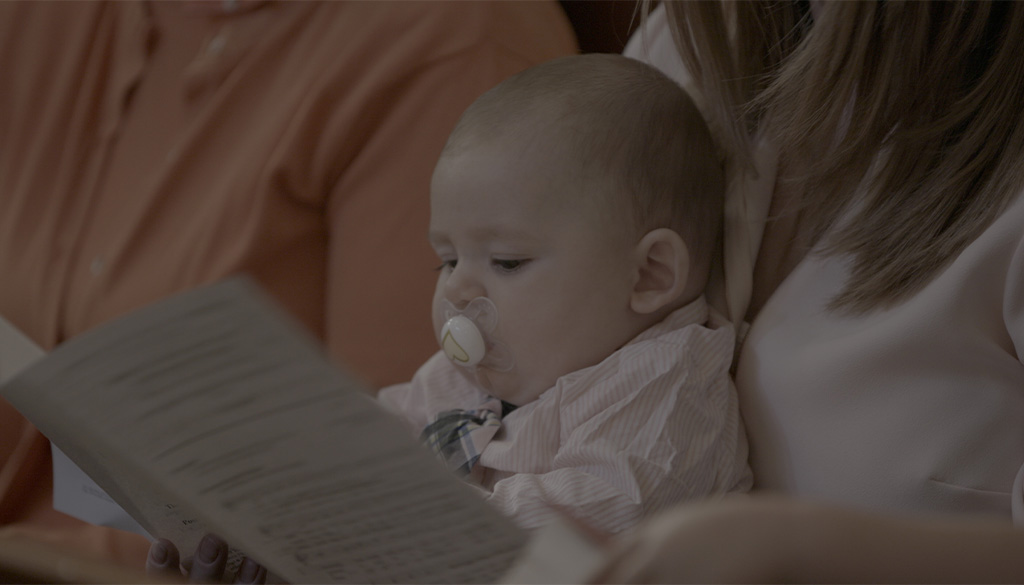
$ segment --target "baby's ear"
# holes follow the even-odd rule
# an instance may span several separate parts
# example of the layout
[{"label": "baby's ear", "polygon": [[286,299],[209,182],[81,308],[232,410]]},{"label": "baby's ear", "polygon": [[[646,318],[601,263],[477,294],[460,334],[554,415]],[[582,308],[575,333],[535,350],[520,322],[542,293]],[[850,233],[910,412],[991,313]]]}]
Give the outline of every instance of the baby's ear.
[{"label": "baby's ear", "polygon": [[673,230],[666,228],[659,228],[647,233],[636,246],[637,272],[630,307],[636,312],[642,314],[650,314],[676,301],[683,293],[686,287],[690,265],[688,248],[679,234]]}]

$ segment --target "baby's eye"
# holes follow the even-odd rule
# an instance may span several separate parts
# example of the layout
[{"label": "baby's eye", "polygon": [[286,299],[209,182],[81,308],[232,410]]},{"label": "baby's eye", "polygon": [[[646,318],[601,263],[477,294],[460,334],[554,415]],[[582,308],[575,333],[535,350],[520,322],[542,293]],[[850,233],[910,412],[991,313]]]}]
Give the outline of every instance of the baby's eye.
[{"label": "baby's eye", "polygon": [[454,269],[457,263],[457,259],[453,259],[449,260],[445,260],[438,266],[437,266],[435,270],[440,271],[446,268]]},{"label": "baby's eye", "polygon": [[528,262],[528,260],[518,259],[495,259],[491,261],[495,267],[504,272],[514,272],[518,270]]}]

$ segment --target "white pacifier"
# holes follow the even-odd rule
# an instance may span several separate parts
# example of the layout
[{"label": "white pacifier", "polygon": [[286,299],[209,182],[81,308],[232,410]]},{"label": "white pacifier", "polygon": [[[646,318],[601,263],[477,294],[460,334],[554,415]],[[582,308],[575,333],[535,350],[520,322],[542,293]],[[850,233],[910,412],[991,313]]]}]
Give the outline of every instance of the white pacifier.
[{"label": "white pacifier", "polygon": [[456,364],[471,369],[484,367],[497,371],[507,371],[512,369],[513,363],[511,353],[505,345],[496,341],[491,337],[497,325],[497,310],[493,302],[483,296],[472,299],[462,310],[458,309],[447,300],[443,301],[444,324],[440,333],[440,344],[446,356]]}]

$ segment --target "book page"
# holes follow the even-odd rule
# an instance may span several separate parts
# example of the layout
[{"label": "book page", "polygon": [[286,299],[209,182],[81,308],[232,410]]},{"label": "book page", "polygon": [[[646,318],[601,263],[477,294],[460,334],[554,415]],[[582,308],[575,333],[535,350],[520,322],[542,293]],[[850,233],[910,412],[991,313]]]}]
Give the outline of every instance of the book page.
[{"label": "book page", "polygon": [[[250,284],[238,279],[187,292],[75,338],[4,386],[0,392],[154,536],[168,536],[184,528],[195,534],[213,530],[290,582],[492,582],[507,568],[525,541],[525,534],[444,469],[427,450],[412,439],[403,422],[389,414],[348,377],[330,365],[319,346]],[[160,502],[188,503],[181,515],[168,517]],[[192,550],[191,543],[175,542],[184,550]]]},{"label": "book page", "polygon": [[[122,509],[100,487],[57,448],[52,447],[54,484],[53,501],[54,509],[91,523],[145,534],[144,530]],[[45,352],[11,323],[0,316],[0,384],[5,382],[33,363],[45,357]]]},{"label": "book page", "polygon": [[0,384],[5,382],[34,362],[42,358],[46,353],[34,343],[17,328],[5,319],[0,316]]},{"label": "book page", "polygon": [[98,485],[63,452],[51,443],[51,454],[53,473],[53,509],[98,526],[105,526],[140,534],[152,540],[150,535]]},{"label": "book page", "polygon": [[[62,452],[54,446],[52,452],[54,484],[53,501],[54,509],[91,523],[145,534],[144,530],[97,485]],[[46,352],[33,342],[11,323],[0,316],[0,384],[4,383],[31,364],[43,358]]]}]

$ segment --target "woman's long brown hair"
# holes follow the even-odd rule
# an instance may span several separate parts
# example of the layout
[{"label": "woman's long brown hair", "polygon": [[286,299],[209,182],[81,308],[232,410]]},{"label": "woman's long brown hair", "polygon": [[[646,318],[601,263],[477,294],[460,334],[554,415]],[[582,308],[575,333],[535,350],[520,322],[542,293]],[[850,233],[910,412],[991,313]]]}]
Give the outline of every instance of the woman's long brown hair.
[{"label": "woman's long brown hair", "polygon": [[860,312],[897,303],[927,284],[993,221],[1024,186],[1024,3],[968,1],[899,2],[828,2],[811,26],[806,3],[787,1],[754,2],[665,2],[679,52],[716,110],[713,114],[731,129],[723,139],[737,153],[750,152],[746,143],[756,127],[770,133],[788,167],[800,169],[801,212],[809,219],[821,253],[851,256],[851,272],[845,287],[832,303],[832,308]]}]

